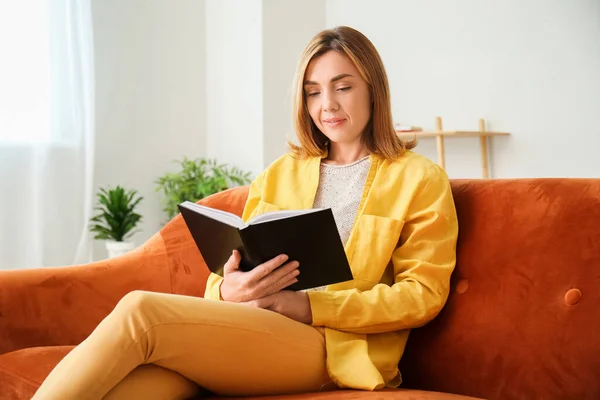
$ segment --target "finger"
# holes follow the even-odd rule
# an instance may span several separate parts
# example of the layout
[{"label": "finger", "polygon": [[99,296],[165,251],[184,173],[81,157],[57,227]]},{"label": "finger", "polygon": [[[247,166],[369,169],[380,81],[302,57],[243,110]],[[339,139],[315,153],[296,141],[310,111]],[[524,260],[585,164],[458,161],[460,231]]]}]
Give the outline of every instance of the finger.
[{"label": "finger", "polygon": [[227,274],[239,270],[239,264],[241,260],[241,256],[238,250],[233,250],[232,254],[224,266],[224,274]]},{"label": "finger", "polygon": [[297,261],[292,261],[283,265],[263,278],[258,282],[261,285],[265,284],[270,285],[275,283],[283,279],[287,279],[291,273],[295,273],[296,276],[299,272],[298,268],[300,263]]},{"label": "finger", "polygon": [[258,300],[249,300],[251,301],[247,301],[238,303],[238,304],[250,307],[259,308],[259,304]]},{"label": "finger", "polygon": [[274,294],[284,289],[297,282],[299,280],[295,277],[293,277],[286,280],[284,280],[280,281],[277,285],[272,286],[267,294],[267,296]]},{"label": "finger", "polygon": [[262,279],[257,283],[255,287],[257,292],[262,292],[261,297],[267,295],[267,292],[271,293],[273,290],[277,291],[275,288],[288,281],[298,276],[300,272],[298,269],[299,264],[297,261],[293,261],[283,266]]},{"label": "finger", "polygon": [[256,308],[261,308],[266,309],[272,305],[274,301],[273,297],[269,296],[261,298],[252,300],[240,303],[238,304],[240,304]]},{"label": "finger", "polygon": [[253,280],[258,281],[268,275],[274,270],[280,266],[288,260],[288,255],[282,254],[258,266],[251,271],[252,276]]}]

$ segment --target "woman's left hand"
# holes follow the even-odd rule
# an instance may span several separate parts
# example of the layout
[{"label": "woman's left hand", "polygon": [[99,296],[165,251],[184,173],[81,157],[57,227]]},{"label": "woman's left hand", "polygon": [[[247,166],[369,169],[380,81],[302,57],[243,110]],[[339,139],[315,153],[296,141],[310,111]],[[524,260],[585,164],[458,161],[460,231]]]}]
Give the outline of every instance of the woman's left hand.
[{"label": "woman's left hand", "polygon": [[312,312],[309,299],[308,294],[304,292],[299,292],[282,290],[271,295],[244,303],[243,304],[270,310],[281,314],[295,320],[309,325],[312,324]]}]

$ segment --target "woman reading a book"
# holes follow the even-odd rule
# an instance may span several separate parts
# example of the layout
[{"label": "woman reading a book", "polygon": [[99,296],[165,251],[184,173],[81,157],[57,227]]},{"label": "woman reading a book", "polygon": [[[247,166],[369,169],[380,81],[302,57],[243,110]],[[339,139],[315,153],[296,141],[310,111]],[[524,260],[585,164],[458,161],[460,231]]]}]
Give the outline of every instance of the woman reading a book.
[{"label": "woman reading a book", "polygon": [[297,280],[298,263],[281,255],[246,273],[239,270],[240,255],[235,251],[225,266],[224,277],[210,275],[204,298],[135,291],[125,296],[89,337],[60,362],[40,388],[34,399],[170,399],[190,397],[202,389],[222,395],[267,395],[309,392],[338,388],[375,389],[398,386],[402,381],[398,366],[411,328],[422,326],[435,317],[445,304],[456,257],[457,219],[449,181],[443,169],[409,149],[414,145],[398,139],[393,126],[388,82],[382,61],[373,45],[363,34],[345,26],[320,32],[305,48],[296,73],[294,122],[300,145],[291,145],[290,152],[274,162],[253,181],[243,213],[244,220],[269,211],[285,209],[331,208],[355,279],[323,288],[297,292],[284,289]]}]

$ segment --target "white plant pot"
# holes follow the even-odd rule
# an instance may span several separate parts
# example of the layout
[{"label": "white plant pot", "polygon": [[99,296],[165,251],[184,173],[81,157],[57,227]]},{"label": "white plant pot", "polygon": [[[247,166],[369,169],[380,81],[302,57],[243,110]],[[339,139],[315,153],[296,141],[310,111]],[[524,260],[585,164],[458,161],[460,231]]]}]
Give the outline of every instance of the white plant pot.
[{"label": "white plant pot", "polygon": [[111,241],[106,241],[106,248],[108,252],[108,257],[113,258],[124,254],[136,248],[134,242],[128,241],[123,242]]}]

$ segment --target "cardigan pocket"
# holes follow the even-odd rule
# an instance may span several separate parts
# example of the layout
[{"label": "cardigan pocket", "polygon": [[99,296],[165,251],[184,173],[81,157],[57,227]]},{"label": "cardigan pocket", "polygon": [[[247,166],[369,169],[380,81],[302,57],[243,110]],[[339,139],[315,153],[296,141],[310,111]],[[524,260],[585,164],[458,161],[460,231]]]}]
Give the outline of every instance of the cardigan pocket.
[{"label": "cardigan pocket", "polygon": [[404,221],[388,217],[365,214],[360,216],[356,222],[356,236],[349,261],[355,278],[368,281],[376,284],[380,281],[391,258],[394,251],[398,245],[401,232],[404,225]]}]

